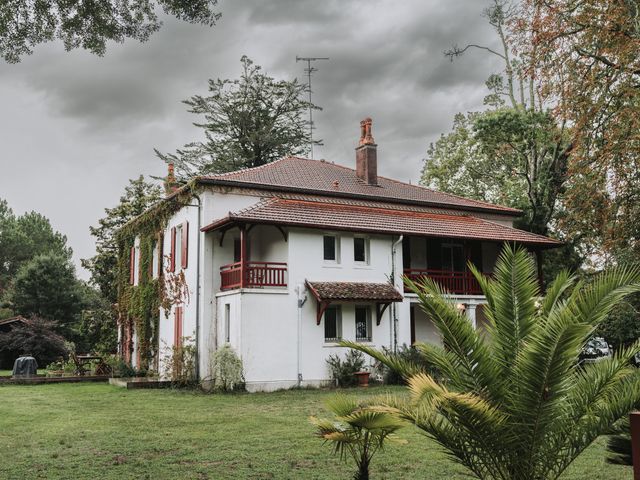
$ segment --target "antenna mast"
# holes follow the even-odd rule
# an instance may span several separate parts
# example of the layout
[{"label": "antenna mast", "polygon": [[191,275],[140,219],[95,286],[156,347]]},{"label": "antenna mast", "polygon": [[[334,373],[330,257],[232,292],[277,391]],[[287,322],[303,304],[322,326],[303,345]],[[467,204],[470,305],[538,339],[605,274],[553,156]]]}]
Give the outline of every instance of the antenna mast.
[{"label": "antenna mast", "polygon": [[313,117],[311,80],[312,74],[319,69],[312,67],[311,62],[322,60],[329,60],[329,57],[300,57],[296,56],[296,62],[301,61],[307,62],[307,68],[303,71],[307,74],[308,80],[309,108],[309,124],[310,146],[310,155],[312,160],[314,158],[313,153],[313,131],[315,128],[313,122]]}]

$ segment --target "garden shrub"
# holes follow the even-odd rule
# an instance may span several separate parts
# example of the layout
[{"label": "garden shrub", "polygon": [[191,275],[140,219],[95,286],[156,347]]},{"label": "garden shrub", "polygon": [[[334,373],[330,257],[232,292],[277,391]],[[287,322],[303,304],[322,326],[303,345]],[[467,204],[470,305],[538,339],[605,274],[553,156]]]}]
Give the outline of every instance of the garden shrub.
[{"label": "garden shrub", "polygon": [[365,358],[363,354],[355,350],[349,350],[345,356],[344,361],[338,354],[330,355],[327,361],[330,371],[332,379],[336,382],[337,386],[344,387],[355,386],[357,383],[357,379],[354,374],[364,368],[365,362]]},{"label": "garden shrub", "polygon": [[232,391],[243,390],[245,382],[244,375],[244,370],[242,361],[233,349],[229,344],[226,344],[214,353],[211,369],[213,380],[213,389],[221,391]]}]

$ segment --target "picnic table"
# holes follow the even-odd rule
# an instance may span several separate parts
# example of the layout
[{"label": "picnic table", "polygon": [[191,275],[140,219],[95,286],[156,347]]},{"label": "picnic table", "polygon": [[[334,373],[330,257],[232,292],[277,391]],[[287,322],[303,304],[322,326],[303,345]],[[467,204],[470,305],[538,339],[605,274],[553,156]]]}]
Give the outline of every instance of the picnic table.
[{"label": "picnic table", "polygon": [[84,376],[91,368],[87,368],[93,361],[97,361],[96,371],[96,375],[108,375],[110,372],[110,368],[103,360],[102,356],[89,354],[85,355],[79,355],[73,354],[71,355],[76,367],[75,374],[80,376]]}]

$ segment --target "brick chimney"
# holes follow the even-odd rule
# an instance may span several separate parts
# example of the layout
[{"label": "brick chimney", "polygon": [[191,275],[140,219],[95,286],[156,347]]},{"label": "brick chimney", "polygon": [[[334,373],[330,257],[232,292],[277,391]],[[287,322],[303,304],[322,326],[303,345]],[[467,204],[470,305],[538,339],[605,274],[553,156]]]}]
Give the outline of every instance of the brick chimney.
[{"label": "brick chimney", "polygon": [[366,183],[372,185],[377,185],[377,147],[371,133],[372,122],[371,118],[366,118],[360,122],[361,130],[361,136],[359,141],[359,145],[356,149],[356,175]]},{"label": "brick chimney", "polygon": [[165,194],[168,196],[177,190],[178,187],[174,171],[174,164],[169,162],[168,167],[168,173],[164,183],[165,190]]}]

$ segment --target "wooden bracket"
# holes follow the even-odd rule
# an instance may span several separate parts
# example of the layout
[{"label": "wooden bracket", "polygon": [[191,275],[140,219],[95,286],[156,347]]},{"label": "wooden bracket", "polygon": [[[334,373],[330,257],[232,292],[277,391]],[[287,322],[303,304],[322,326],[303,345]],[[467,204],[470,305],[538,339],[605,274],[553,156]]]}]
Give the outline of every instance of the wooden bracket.
[{"label": "wooden bracket", "polygon": [[281,233],[283,236],[285,242],[289,241],[288,240],[288,236],[287,233],[282,227],[278,225],[274,225]]},{"label": "wooden bracket", "polygon": [[317,304],[317,315],[316,322],[317,320],[317,325],[320,325],[322,317],[325,311],[330,304],[332,302],[326,301],[318,301]]},{"label": "wooden bracket", "polygon": [[382,318],[382,316],[387,308],[389,307],[390,303],[377,303],[376,306],[376,325],[379,326],[381,322]]}]

